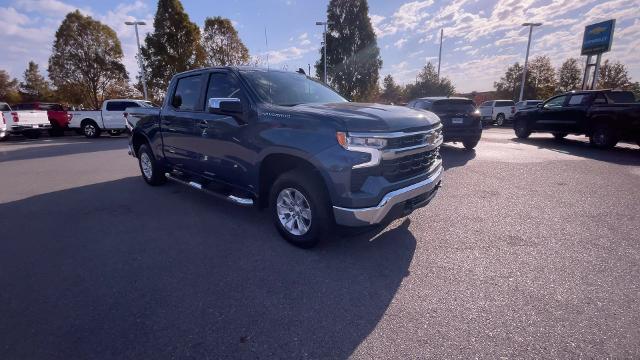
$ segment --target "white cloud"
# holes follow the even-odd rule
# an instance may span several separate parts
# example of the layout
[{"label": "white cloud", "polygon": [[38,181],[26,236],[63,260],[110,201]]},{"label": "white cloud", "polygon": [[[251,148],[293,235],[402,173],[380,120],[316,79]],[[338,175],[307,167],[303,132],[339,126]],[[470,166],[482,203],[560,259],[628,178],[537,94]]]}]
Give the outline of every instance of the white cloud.
[{"label": "white cloud", "polygon": [[[18,0],[13,4],[19,9],[23,10],[27,12],[35,12],[43,14],[63,16],[70,12],[74,11],[79,8],[73,5],[67,4],[61,1],[55,0]],[[88,14],[92,13],[87,9],[81,9],[83,13]]]},{"label": "white cloud", "polygon": [[268,59],[269,64],[280,64],[285,62],[299,59],[303,57],[303,55],[316,49],[312,47],[303,48],[294,46],[282,49],[276,50],[272,50],[262,53],[261,55]]},{"label": "white cloud", "polygon": [[400,39],[394,43],[394,46],[399,49],[401,49],[408,40],[406,38],[402,38]]}]

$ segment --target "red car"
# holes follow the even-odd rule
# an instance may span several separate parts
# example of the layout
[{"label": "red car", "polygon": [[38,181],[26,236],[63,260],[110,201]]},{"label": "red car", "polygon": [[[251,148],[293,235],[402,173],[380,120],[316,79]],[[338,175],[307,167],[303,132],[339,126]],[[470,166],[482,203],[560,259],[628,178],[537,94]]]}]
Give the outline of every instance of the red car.
[{"label": "red car", "polygon": [[36,102],[32,103],[25,103],[17,104],[11,108],[18,110],[43,110],[47,111],[47,114],[52,127],[49,131],[51,136],[62,136],[67,128],[71,119],[71,115],[61,104],[53,103],[45,103]]}]

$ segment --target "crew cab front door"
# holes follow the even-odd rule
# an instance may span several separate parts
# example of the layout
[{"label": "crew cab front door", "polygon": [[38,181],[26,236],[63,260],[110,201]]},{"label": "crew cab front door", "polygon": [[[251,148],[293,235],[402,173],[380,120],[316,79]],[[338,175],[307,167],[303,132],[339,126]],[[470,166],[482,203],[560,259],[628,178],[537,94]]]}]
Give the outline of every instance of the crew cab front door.
[{"label": "crew cab front door", "polygon": [[567,99],[567,95],[562,95],[550,99],[543,104],[542,107],[537,110],[535,115],[535,119],[532,125],[532,130],[540,130],[558,132],[562,132],[566,131],[566,126],[567,124],[563,114],[564,110],[563,108]]},{"label": "crew cab front door", "polygon": [[248,100],[237,77],[232,73],[225,71],[216,71],[209,74],[205,99],[238,99],[243,106],[243,112],[234,114],[228,113],[215,113],[208,111],[206,102],[205,107],[205,112],[195,125],[194,149],[197,153],[198,161],[198,170],[203,176],[235,186],[245,188],[248,184],[247,172],[251,165],[250,161],[255,153],[246,148],[246,142],[243,138],[247,122]]},{"label": "crew cab front door", "polygon": [[204,114],[203,108],[204,104],[202,90],[205,76],[201,74],[178,78],[170,96],[168,102],[161,112],[161,133],[163,141],[163,153],[168,162],[176,168],[189,172],[197,172],[198,160],[197,154],[194,148],[194,130],[197,123]]}]

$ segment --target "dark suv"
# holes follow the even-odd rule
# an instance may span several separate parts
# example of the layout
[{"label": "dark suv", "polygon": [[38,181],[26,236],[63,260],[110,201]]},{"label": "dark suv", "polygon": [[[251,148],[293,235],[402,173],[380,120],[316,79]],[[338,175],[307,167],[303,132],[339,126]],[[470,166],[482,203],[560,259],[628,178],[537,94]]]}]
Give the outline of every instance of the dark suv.
[{"label": "dark suv", "polygon": [[472,150],[478,143],[481,137],[482,131],[482,123],[480,113],[472,100],[458,97],[427,97],[418,99],[409,102],[407,106],[416,109],[429,111],[436,114],[440,119],[443,126],[444,142],[454,142],[461,141],[466,149]]},{"label": "dark suv", "polygon": [[209,193],[241,205],[257,205],[269,209],[276,227],[287,240],[299,246],[310,247],[335,223],[346,226],[363,226],[377,224],[405,215],[427,204],[436,194],[443,172],[442,162],[438,150],[442,141],[440,120],[434,114],[402,107],[373,104],[350,103],[324,84],[297,73],[251,68],[222,67],[196,70],[175,75],[172,80],[161,108],[127,108],[127,121],[132,130],[130,153],[137,157],[143,178],[149,185],[158,185],[169,179]]}]

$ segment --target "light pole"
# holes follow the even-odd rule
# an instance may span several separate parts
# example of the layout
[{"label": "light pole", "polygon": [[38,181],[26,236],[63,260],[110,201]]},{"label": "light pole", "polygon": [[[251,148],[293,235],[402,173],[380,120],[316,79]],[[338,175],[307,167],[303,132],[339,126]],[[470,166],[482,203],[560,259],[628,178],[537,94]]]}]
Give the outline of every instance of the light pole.
[{"label": "light pole", "polygon": [[146,76],[141,56],[141,50],[140,46],[138,29],[138,25],[146,25],[146,22],[142,21],[128,21],[124,23],[127,25],[133,25],[135,29],[136,38],[138,50],[138,61],[141,72],[142,80],[144,95],[144,99],[148,101],[148,96],[146,80]]},{"label": "light pole", "polygon": [[333,25],[333,22],[326,21],[324,22],[320,22],[320,21],[315,24],[319,26],[324,26],[324,40],[323,44],[324,48],[323,47],[324,53],[324,83],[327,84],[327,43],[326,39],[327,33],[327,26],[329,25]]},{"label": "light pole", "polygon": [[439,55],[438,60],[438,80],[440,79],[440,75],[441,59],[442,52],[443,34],[443,28],[441,28],[440,39]]},{"label": "light pole", "polygon": [[526,54],[524,67],[523,71],[521,87],[520,92],[519,101],[523,101],[523,96],[527,70],[529,53],[530,49],[531,40],[533,27],[541,26],[543,24],[541,23],[523,23],[522,26],[528,26],[529,28],[529,33],[527,49]]}]

